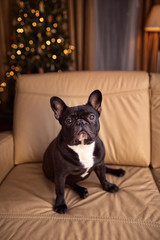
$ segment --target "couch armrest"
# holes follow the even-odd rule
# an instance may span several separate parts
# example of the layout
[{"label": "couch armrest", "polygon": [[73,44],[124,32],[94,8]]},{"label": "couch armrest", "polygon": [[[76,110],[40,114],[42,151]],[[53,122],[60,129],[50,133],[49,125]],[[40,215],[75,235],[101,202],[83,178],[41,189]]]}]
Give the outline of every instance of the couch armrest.
[{"label": "couch armrest", "polygon": [[160,168],[153,168],[155,169],[151,169],[152,174],[157,186],[160,192]]},{"label": "couch armrest", "polygon": [[13,167],[14,166],[13,149],[13,137],[12,132],[6,131],[8,132],[4,132],[0,133],[0,184],[4,178]]}]

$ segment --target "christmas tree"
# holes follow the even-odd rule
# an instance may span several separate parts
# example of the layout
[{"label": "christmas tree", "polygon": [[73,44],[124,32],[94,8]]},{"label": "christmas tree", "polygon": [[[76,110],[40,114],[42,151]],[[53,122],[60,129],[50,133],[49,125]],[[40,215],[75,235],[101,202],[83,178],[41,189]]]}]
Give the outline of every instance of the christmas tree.
[{"label": "christmas tree", "polygon": [[13,35],[10,35],[11,49],[8,53],[8,68],[6,72],[5,77],[6,81],[1,84],[1,88],[5,89],[6,87],[10,88],[10,91],[14,91],[14,83],[18,76],[21,74],[42,73],[47,72],[58,72],[68,70],[72,70],[72,65],[71,54],[75,47],[69,44],[69,39],[67,29],[67,12],[65,2],[62,0],[20,0],[16,2],[15,14],[15,18],[13,21]]}]

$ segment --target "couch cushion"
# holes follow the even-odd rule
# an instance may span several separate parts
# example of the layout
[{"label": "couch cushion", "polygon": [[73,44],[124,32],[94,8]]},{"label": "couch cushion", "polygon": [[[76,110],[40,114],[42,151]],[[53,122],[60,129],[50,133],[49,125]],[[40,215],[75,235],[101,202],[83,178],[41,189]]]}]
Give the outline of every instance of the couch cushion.
[{"label": "couch cushion", "polygon": [[15,146],[15,160],[16,164],[31,161],[31,162],[42,161],[43,154],[48,145],[58,133],[60,126],[57,120],[55,119],[49,103],[50,97],[54,95],[61,97],[70,106],[82,104],[86,103],[91,92],[96,89],[100,89],[103,94],[102,113],[100,119],[101,124],[100,135],[104,143],[106,150],[105,163],[142,166],[148,166],[150,163],[150,123],[149,100],[149,94],[148,92],[149,82],[147,73],[143,72],[69,72],[67,73],[51,73],[47,74],[25,75],[18,79],[16,89],[14,120]]},{"label": "couch cushion", "polygon": [[158,240],[160,235],[160,197],[159,192],[155,184],[151,173],[148,168],[130,167],[124,167],[126,174],[123,178],[118,178],[110,175],[106,175],[108,180],[118,185],[120,189],[117,193],[113,194],[103,191],[97,178],[94,172],[88,179],[78,184],[88,188],[89,194],[88,198],[83,200],[74,192],[71,189],[65,188],[65,198],[69,209],[67,214],[63,215],[59,215],[52,210],[55,199],[55,191],[54,184],[45,178],[41,168],[41,164],[23,164],[15,167],[0,187],[0,239],[52,239],[53,235],[55,239],[93,239],[92,236],[96,239],[121,239],[125,240],[132,239]]},{"label": "couch cushion", "polygon": [[151,169],[153,176],[154,179],[159,190],[160,192],[160,168],[153,168],[155,169]]},{"label": "couch cushion", "polygon": [[13,167],[14,166],[13,151],[14,148],[13,143],[13,136],[12,132],[8,131],[6,132],[1,132],[0,135],[0,183],[8,173]]},{"label": "couch cushion", "polygon": [[152,152],[151,160],[151,164],[153,168],[160,167],[160,74],[151,74],[151,117],[152,135],[152,149],[151,154]]}]

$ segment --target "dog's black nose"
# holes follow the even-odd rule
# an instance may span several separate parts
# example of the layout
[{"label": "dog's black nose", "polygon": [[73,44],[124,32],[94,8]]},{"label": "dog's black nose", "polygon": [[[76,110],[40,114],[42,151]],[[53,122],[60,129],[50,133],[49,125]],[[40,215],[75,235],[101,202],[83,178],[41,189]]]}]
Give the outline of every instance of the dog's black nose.
[{"label": "dog's black nose", "polygon": [[82,119],[78,119],[76,122],[77,127],[78,126],[87,124],[87,122],[86,121]]}]

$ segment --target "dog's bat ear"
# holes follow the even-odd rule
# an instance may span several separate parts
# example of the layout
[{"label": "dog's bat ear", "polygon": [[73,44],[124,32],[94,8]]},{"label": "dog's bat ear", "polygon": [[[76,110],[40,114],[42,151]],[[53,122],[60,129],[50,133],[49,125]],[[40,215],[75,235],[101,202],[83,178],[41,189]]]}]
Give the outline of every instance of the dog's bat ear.
[{"label": "dog's bat ear", "polygon": [[90,95],[88,99],[88,104],[91,105],[100,115],[102,108],[101,110],[102,95],[100,91],[98,90],[94,90],[96,91],[93,91]]},{"label": "dog's bat ear", "polygon": [[63,101],[63,100],[57,97],[53,96],[50,100],[51,107],[54,113],[56,119],[59,120],[61,116],[63,111],[68,107],[66,105]]}]

